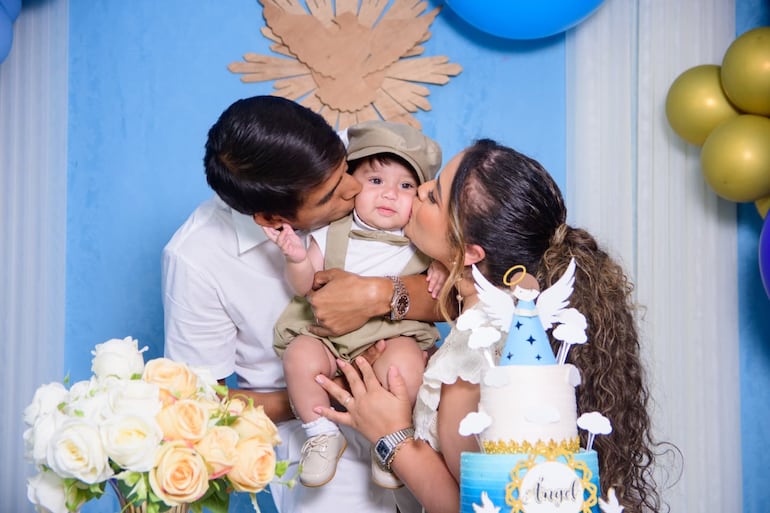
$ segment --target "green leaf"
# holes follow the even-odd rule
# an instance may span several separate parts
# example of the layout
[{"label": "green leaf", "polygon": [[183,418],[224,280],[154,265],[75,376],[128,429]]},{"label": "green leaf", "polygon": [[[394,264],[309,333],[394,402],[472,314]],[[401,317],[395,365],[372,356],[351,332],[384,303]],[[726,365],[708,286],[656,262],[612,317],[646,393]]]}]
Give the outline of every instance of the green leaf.
[{"label": "green leaf", "polygon": [[275,475],[280,478],[281,477],[286,473],[289,467],[289,462],[287,461],[278,461],[276,462],[275,471]]},{"label": "green leaf", "polygon": [[213,513],[228,513],[230,495],[229,495],[226,482],[222,479],[217,479],[209,482],[209,488],[202,498],[195,502],[194,506],[201,506],[207,508]]}]

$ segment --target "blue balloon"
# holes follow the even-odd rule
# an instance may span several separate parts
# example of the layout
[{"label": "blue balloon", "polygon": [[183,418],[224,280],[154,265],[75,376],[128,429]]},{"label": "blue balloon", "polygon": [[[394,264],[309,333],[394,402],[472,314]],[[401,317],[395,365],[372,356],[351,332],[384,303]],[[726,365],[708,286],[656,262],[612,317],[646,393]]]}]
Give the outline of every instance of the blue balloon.
[{"label": "blue balloon", "polygon": [[768,214],[765,219],[761,233],[759,243],[759,262],[760,272],[763,284],[768,297],[770,297],[770,214]]},{"label": "blue balloon", "polygon": [[483,31],[496,36],[511,39],[536,39],[558,34],[576,25],[592,14],[604,0],[446,0],[447,5],[468,23]]},{"label": "blue balloon", "polygon": [[17,19],[21,9],[21,0],[0,0],[0,5],[5,11],[9,18],[12,23]]},{"label": "blue balloon", "polygon": [[4,11],[0,9],[0,63],[2,63],[10,51],[12,45],[13,31],[12,23]]}]

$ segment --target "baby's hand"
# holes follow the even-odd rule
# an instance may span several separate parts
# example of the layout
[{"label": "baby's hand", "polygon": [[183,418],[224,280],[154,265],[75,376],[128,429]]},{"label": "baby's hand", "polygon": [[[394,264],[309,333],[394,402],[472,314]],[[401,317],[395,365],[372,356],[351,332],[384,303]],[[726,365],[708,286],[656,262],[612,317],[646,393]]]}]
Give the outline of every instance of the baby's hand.
[{"label": "baby's hand", "polygon": [[300,237],[294,231],[290,225],[284,223],[280,230],[275,228],[263,226],[262,228],[269,240],[273,241],[281,250],[285,256],[287,260],[294,263],[298,263],[304,261],[307,257],[307,251]]},{"label": "baby's hand", "polygon": [[427,273],[428,290],[434,299],[436,299],[446,280],[449,274],[448,269],[442,264],[434,260],[429,266]]}]

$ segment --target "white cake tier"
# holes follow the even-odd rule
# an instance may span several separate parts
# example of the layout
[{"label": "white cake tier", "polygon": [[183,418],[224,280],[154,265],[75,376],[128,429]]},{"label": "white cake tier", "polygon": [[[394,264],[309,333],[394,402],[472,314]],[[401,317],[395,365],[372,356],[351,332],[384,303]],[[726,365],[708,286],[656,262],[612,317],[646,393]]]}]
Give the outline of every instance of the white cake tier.
[{"label": "white cake tier", "polygon": [[572,443],[577,438],[575,387],[579,382],[579,371],[571,364],[559,365],[527,366],[502,366],[491,369],[485,374],[481,388],[480,410],[491,417],[491,424],[481,435],[483,444],[501,447],[512,445],[547,443]]}]

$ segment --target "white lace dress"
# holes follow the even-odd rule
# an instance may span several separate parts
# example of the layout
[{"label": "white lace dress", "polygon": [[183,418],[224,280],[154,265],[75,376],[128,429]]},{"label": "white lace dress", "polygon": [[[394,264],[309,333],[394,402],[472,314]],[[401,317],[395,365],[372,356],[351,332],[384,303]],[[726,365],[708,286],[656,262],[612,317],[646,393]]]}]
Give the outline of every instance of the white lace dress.
[{"label": "white lace dress", "polygon": [[[482,371],[490,367],[490,363],[497,360],[495,354],[499,352],[506,334],[502,333],[501,339],[490,347],[473,349],[469,347],[469,340],[474,330],[470,329],[462,330],[455,325],[436,352],[429,360],[423,378],[423,382],[418,392],[413,415],[416,438],[426,440],[436,451],[440,451],[437,430],[437,412],[439,407],[442,384],[453,384],[459,378],[467,382],[478,384],[481,379]],[[462,314],[458,321],[458,325],[463,325],[461,318],[467,316],[477,316],[481,307],[475,305]]]}]

